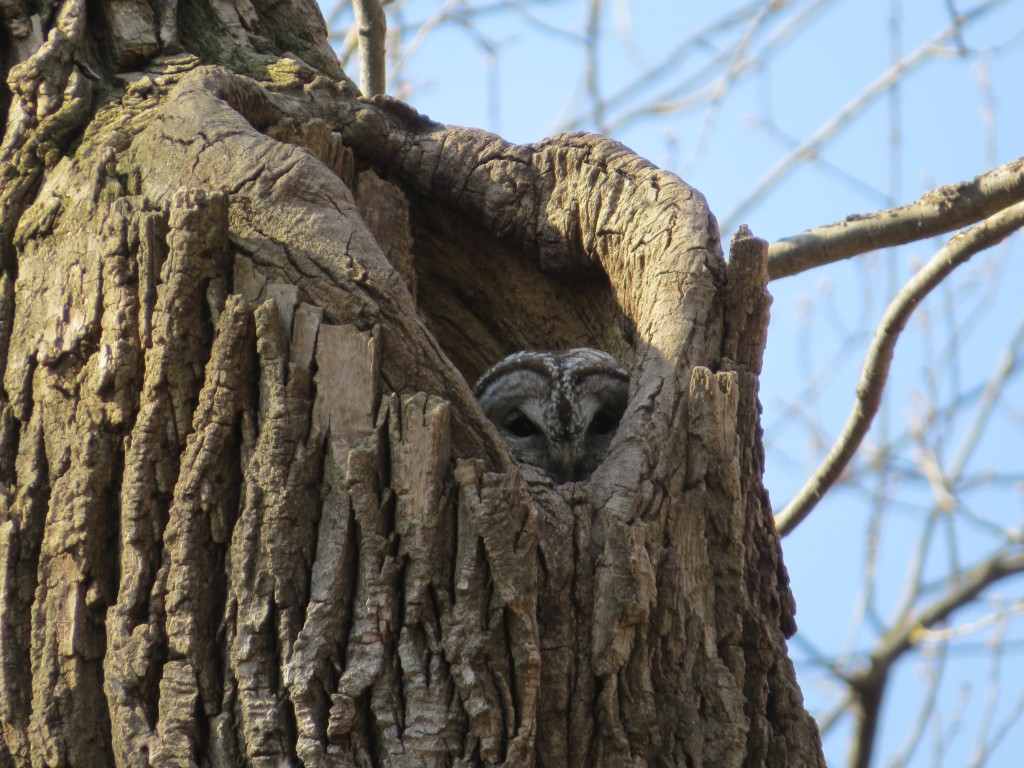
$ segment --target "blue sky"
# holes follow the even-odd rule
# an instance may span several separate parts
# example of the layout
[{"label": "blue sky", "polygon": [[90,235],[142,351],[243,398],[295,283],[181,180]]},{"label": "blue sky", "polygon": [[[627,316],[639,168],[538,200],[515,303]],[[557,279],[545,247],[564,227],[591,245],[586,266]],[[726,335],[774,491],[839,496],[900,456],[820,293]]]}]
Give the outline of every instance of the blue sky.
[{"label": "blue sky", "polygon": [[[597,59],[601,88],[621,96],[606,112],[604,129],[638,153],[676,173],[704,193],[728,237],[740,221],[770,241],[848,216],[911,201],[936,185],[965,180],[1021,155],[1024,132],[1024,2],[968,3],[946,0],[843,0],[790,2],[748,39],[752,15],[767,3],[617,0],[605,3]],[[947,570],[952,551],[966,564],[983,556],[999,542],[992,530],[1021,526],[1024,483],[1024,389],[1019,375],[1010,381],[965,469],[975,489],[963,497],[975,525],[953,517],[935,525],[935,494],[912,468],[924,450],[948,463],[963,443],[974,408],[931,427],[925,440],[904,439],[895,465],[909,468],[834,492],[783,546],[798,603],[802,640],[791,643],[809,709],[826,711],[842,689],[806,662],[812,651],[862,653],[877,635],[870,622],[852,627],[850,611],[864,596],[865,545],[872,522],[881,526],[874,608],[882,623],[895,610],[917,547],[934,523],[925,572],[935,579]],[[762,387],[768,458],[766,481],[777,509],[798,489],[846,418],[870,334],[894,292],[941,244],[941,238],[854,260],[770,284],[775,299]],[[583,51],[584,2],[539,2],[529,15],[500,9],[476,19],[475,25],[442,24],[419,45],[392,91],[437,121],[489,129],[514,142],[533,142],[565,129],[602,129],[589,115]],[[972,260],[920,307],[899,345],[886,405],[868,443],[881,446],[939,408],[985,384],[1024,314],[1024,265],[1020,236]],[[923,740],[906,765],[969,765],[978,746],[1016,706],[1024,676],[1024,620],[1018,618],[996,629],[980,630],[946,646],[945,677]],[[891,765],[915,720],[942,645],[926,645],[924,653],[897,667],[885,710],[875,765]],[[856,107],[851,118],[754,201],[749,196],[793,150],[824,130],[841,110]],[[745,21],[708,34],[680,62],[656,76],[641,76],[687,38],[732,11]],[[1018,721],[987,765],[1014,766],[1024,745],[1024,722]],[[715,92],[689,109],[629,117],[659,94],[667,101]],[[415,23],[457,3],[409,1],[400,10],[405,23]],[[841,725],[824,740],[829,764],[843,764],[850,729]],[[896,90],[868,87],[908,56],[913,65]],[[736,76],[725,81],[699,74],[718,55],[735,65]],[[967,17],[973,8],[988,8],[945,39],[952,7]],[[1021,579],[998,587],[992,594],[1008,603],[1022,598]],[[990,615],[994,602],[958,614],[955,626]],[[998,699],[992,723],[984,721],[984,701]],[[735,55],[745,38],[750,42],[747,58]],[[1009,478],[1006,483],[984,482],[987,476]],[[672,90],[690,77],[692,87]],[[871,489],[888,499],[881,506]]]}]

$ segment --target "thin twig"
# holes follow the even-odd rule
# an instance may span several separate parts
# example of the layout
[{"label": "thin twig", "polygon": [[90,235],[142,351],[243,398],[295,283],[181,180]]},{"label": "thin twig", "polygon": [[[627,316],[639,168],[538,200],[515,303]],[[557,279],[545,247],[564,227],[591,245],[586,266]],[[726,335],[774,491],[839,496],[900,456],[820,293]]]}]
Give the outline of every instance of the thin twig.
[{"label": "thin twig", "polygon": [[875,741],[882,697],[893,665],[904,653],[922,640],[929,629],[946,620],[958,609],[971,603],[987,587],[1007,577],[1024,571],[1024,556],[1015,547],[989,558],[960,575],[951,591],[917,612],[907,611],[892,630],[882,637],[872,653],[867,667],[850,675],[849,680],[854,696],[853,707],[856,719],[855,732],[849,763],[853,768],[866,768],[869,764]]},{"label": "thin twig", "polygon": [[988,756],[992,754],[1007,735],[1014,729],[1018,722],[1024,714],[1024,693],[1022,693],[1011,710],[1005,717],[1002,724],[999,727],[992,735],[987,745],[985,753],[981,755],[971,764],[970,768],[978,768],[983,765]]},{"label": "thin twig", "polygon": [[1022,322],[1005,350],[1001,354],[995,371],[986,384],[982,393],[979,408],[967,429],[950,464],[952,468],[950,474],[957,478],[963,473],[978,444],[1009,378],[1014,371],[1017,354],[1024,344],[1024,322]]},{"label": "thin twig", "polygon": [[857,400],[838,439],[818,469],[797,495],[775,519],[781,535],[786,536],[804,519],[844,470],[865,436],[878,409],[899,335],[917,304],[954,269],[977,253],[1000,241],[1024,225],[1024,202],[1019,202],[993,215],[971,229],[954,237],[912,278],[891,303],[877,329],[866,359],[857,389]]},{"label": "thin twig", "polygon": [[[862,112],[895,83],[942,51],[941,47],[949,41],[959,29],[946,28],[914,51],[882,73],[826,122],[803,144],[781,159],[757,182],[746,196],[735,208],[721,219],[721,231],[728,232],[734,230],[743,220],[749,210],[805,159],[816,154],[850,123],[853,116]],[[993,0],[963,14],[961,27],[976,21],[1007,0]]]},{"label": "thin twig", "polygon": [[962,573],[951,591],[920,611],[910,614],[882,639],[872,654],[873,663],[892,663],[910,647],[924,641],[931,636],[928,630],[945,621],[958,609],[974,601],[984,589],[1007,577],[1024,571],[1024,556],[1017,547],[1011,547]]},{"label": "thin twig", "polygon": [[907,733],[903,745],[897,753],[889,762],[887,768],[902,768],[908,763],[922,741],[927,726],[934,712],[944,672],[947,655],[947,643],[941,643],[936,650],[935,662],[927,672],[927,687],[924,704],[918,713],[913,726]]},{"label": "thin twig", "polygon": [[602,4],[600,0],[590,0],[588,7],[588,15],[586,24],[585,47],[587,65],[585,71],[586,89],[591,105],[591,118],[596,130],[602,133],[606,133],[607,129],[604,122],[604,108],[601,94],[599,64],[600,63],[599,48],[601,37],[601,24]]}]

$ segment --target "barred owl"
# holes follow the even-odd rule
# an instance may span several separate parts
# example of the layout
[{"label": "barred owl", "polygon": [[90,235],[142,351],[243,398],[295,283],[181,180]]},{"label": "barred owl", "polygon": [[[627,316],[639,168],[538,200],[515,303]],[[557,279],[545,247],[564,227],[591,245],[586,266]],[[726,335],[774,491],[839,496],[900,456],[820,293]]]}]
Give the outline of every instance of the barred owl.
[{"label": "barred owl", "polygon": [[509,356],[485,372],[476,383],[474,390],[484,413],[496,426],[507,444],[510,452],[520,462],[539,467],[560,483],[586,479],[604,458],[628,403],[629,373],[609,354],[589,347],[555,352],[523,351]]}]

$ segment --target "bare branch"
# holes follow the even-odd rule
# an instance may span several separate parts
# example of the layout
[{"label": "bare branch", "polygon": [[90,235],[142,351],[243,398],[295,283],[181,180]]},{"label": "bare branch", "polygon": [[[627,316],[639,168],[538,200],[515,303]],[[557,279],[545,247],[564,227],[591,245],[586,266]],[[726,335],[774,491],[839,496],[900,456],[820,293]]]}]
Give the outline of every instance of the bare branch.
[{"label": "bare branch", "polygon": [[721,230],[729,232],[742,222],[748,211],[803,161],[819,153],[852,119],[909,73],[940,53],[943,48],[960,28],[981,18],[999,4],[987,2],[962,15],[961,27],[945,29],[900,61],[893,64],[829,119],[806,141],[777,162],[752,188],[733,210],[721,218]]},{"label": "bare branch", "polygon": [[980,407],[971,422],[956,452],[951,464],[951,473],[957,478],[962,474],[974,452],[993,413],[997,402],[1016,366],[1017,357],[1024,344],[1024,323],[1022,321],[1007,347],[1000,356],[996,369],[986,384],[981,395]]},{"label": "bare branch", "polygon": [[368,98],[385,93],[386,45],[386,18],[380,0],[353,0],[353,7],[358,27],[360,63],[360,87],[364,96]]},{"label": "bare branch", "polygon": [[849,681],[855,698],[856,732],[848,764],[854,768],[868,768],[876,735],[881,701],[892,665],[901,655],[926,636],[926,630],[946,620],[958,609],[970,603],[988,586],[1008,576],[1024,571],[1024,553],[1008,554],[1004,551],[963,573],[949,592],[919,612],[908,611],[897,625],[881,639],[872,654],[868,667],[849,676]]},{"label": "bare branch", "polygon": [[822,736],[826,736],[847,712],[852,702],[852,695],[846,694],[837,705],[823,714],[816,716],[816,720],[818,724]]},{"label": "bare branch", "polygon": [[587,60],[587,65],[585,75],[587,93],[591,101],[592,117],[598,132],[603,133],[607,131],[604,120],[604,106],[601,94],[599,65],[600,61],[599,52],[599,46],[601,35],[600,27],[602,8],[601,0],[590,0],[588,7],[588,14],[585,39],[585,49]]},{"label": "bare branch", "polygon": [[878,409],[897,340],[909,317],[921,299],[958,266],[982,250],[1000,241],[1024,224],[1024,202],[1019,202],[987,218],[973,228],[954,237],[911,279],[890,304],[877,329],[866,359],[857,389],[857,399],[842,432],[823,462],[797,495],[775,519],[781,536],[788,535],[810,512],[843,471],[865,436]]},{"label": "bare branch", "polygon": [[968,181],[934,188],[912,204],[848,218],[844,221],[817,228],[773,243],[769,249],[769,279],[777,279],[868,252],[911,242],[952,231],[976,222],[1024,199],[1024,158],[1020,158]]},{"label": "bare branch", "polygon": [[918,713],[912,728],[908,730],[904,743],[895,756],[889,763],[887,768],[901,768],[908,763],[922,741],[927,726],[934,712],[944,671],[947,654],[948,643],[944,641],[938,645],[935,660],[927,674],[927,687],[924,704]]},{"label": "bare branch", "polygon": [[1024,714],[1024,694],[1020,695],[1012,709],[992,735],[987,744],[981,745],[971,762],[970,768],[980,768],[999,744],[1011,731]]},{"label": "bare branch", "polygon": [[901,623],[879,643],[873,655],[873,661],[891,663],[901,654],[913,645],[930,636],[929,629],[946,620],[958,609],[973,601],[985,588],[1006,577],[1024,571],[1024,553],[1008,554],[1004,551],[963,573],[958,580],[957,587],[925,608]]},{"label": "bare branch", "polygon": [[[731,84],[757,70],[757,63],[781,48],[821,10],[831,4],[834,0],[818,0],[808,8],[803,9],[759,47],[753,50],[753,40],[769,27],[764,23],[768,15],[777,17],[786,5],[751,3],[735,11],[723,15],[684,39],[659,62],[645,69],[604,99],[603,107],[609,133],[617,134],[638,121],[656,115],[678,114],[708,103],[717,103]],[[708,61],[690,74],[667,85],[662,91],[647,98],[635,107],[630,105],[676,71],[698,51],[702,53],[712,52]],[[588,113],[574,115],[557,124],[556,132],[580,129],[592,115]]]}]

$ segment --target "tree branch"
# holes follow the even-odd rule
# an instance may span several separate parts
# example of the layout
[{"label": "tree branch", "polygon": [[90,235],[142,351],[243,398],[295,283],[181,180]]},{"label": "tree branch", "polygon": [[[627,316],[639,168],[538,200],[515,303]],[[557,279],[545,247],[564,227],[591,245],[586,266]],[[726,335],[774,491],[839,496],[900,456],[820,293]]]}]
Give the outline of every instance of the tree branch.
[{"label": "tree branch", "polygon": [[998,242],[1024,225],[1024,202],[1019,202],[991,216],[973,228],[952,238],[936,254],[908,283],[893,300],[880,323],[868,352],[857,389],[857,399],[839,437],[820,466],[796,496],[775,519],[780,535],[786,536],[802,522],[847,466],[867,432],[878,409],[899,335],[917,304],[954,269],[982,250]]},{"label": "tree branch", "polygon": [[966,182],[937,187],[914,202],[904,206],[851,217],[843,221],[817,228],[773,243],[769,249],[769,279],[781,278],[871,251],[912,242],[967,226],[1024,199],[1024,158],[1020,158]]},{"label": "tree branch", "polygon": [[847,677],[854,695],[857,720],[854,744],[848,764],[854,768],[867,768],[873,748],[881,702],[889,671],[896,660],[924,636],[924,631],[946,620],[958,609],[973,601],[988,586],[1010,575],[1024,572],[1024,554],[1004,552],[984,561],[960,576],[952,590],[919,612],[908,611],[897,625],[881,639],[871,656],[869,667]]},{"label": "tree branch", "polygon": [[366,98],[385,93],[386,49],[385,41],[386,31],[386,17],[380,0],[353,0],[353,7],[358,27],[360,67],[360,89]]},{"label": "tree branch", "polygon": [[[811,136],[778,161],[754,186],[734,210],[725,215],[721,222],[722,231],[730,231],[742,221],[750,209],[802,162],[817,155],[839,132],[849,125],[853,117],[861,113],[874,101],[887,92],[909,73],[940,53],[942,47],[954,34],[954,28],[947,28],[899,61],[894,63],[830,118]],[[962,15],[961,24],[965,25],[980,18],[992,8],[991,4],[983,4]]]}]

